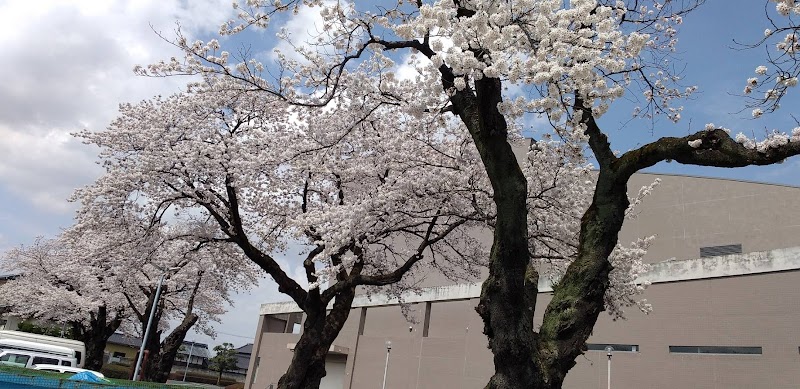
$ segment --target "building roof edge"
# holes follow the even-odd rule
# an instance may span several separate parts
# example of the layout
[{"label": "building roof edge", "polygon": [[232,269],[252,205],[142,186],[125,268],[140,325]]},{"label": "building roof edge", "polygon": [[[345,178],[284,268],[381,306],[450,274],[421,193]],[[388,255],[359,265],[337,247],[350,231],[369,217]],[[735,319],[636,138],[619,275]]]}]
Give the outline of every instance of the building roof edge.
[{"label": "building roof edge", "polygon": [[[800,246],[759,252],[682,260],[668,260],[653,264],[648,272],[642,275],[637,281],[641,283],[646,282],[653,284],[739,276],[800,270]],[[477,282],[425,288],[415,291],[404,292],[400,297],[383,294],[375,294],[355,297],[352,308],[396,305],[401,303],[410,303],[452,301],[471,299],[480,297],[481,283]],[[263,303],[260,308],[260,315],[280,314],[302,312],[295,302]],[[552,285],[548,279],[539,278],[539,293],[552,292]]]}]

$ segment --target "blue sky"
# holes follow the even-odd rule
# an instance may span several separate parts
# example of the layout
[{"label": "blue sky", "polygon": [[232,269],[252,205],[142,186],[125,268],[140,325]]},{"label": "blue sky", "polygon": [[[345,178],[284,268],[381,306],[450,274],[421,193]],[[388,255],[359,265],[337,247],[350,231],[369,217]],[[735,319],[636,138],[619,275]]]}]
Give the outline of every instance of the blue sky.
[{"label": "blue sky", "polygon": [[[33,7],[19,1],[0,1],[0,43],[5,50],[0,62],[0,84],[0,139],[0,246],[0,250],[30,242],[37,236],[52,236],[71,223],[74,205],[65,201],[75,188],[88,184],[102,172],[94,162],[97,151],[74,140],[67,134],[85,128],[100,130],[115,116],[117,104],[175,92],[188,80],[184,78],[158,79],[135,77],[131,69],[137,64],[145,64],[179,54],[154,33],[153,28],[170,38],[177,20],[188,35],[204,39],[211,36],[232,13],[230,2],[213,0],[173,1],[140,0],[99,2],[44,0]],[[790,114],[797,99],[785,100],[783,110],[754,121],[742,99],[732,95],[740,92],[764,57],[763,49],[733,50],[734,41],[751,42],[761,37],[767,25],[762,0],[711,1],[685,18],[681,30],[677,66],[685,66],[685,84],[700,87],[695,98],[684,103],[683,120],[676,125],[662,119],[652,130],[647,122],[624,123],[630,116],[630,106],[621,104],[599,122],[609,134],[614,148],[621,151],[652,141],[661,136],[679,136],[700,130],[708,122],[758,136],[771,129],[790,130],[796,125]],[[259,302],[284,300],[270,282],[263,282],[260,288],[237,298],[237,304],[217,327],[221,335],[215,340],[190,334],[189,339],[215,344],[225,342],[241,345],[254,334]],[[649,170],[655,172],[721,177],[800,186],[799,158],[777,166],[739,169],[702,168],[662,163]],[[272,30],[251,35],[243,41],[267,52],[278,43]],[[302,14],[289,27],[300,33],[311,24],[312,14]]]},{"label": "blue sky", "polygon": [[[792,107],[797,106],[797,95],[791,96],[781,104],[784,108],[759,119],[752,119],[751,109],[745,109],[746,101],[740,96],[747,78],[755,76],[754,70],[756,66],[764,64],[765,52],[763,47],[746,50],[736,43],[754,43],[763,36],[764,30],[770,26],[765,16],[765,2],[736,0],[732,1],[709,1],[697,10],[685,17],[680,30],[680,39],[676,57],[685,61],[674,65],[683,70],[685,85],[698,85],[698,91],[692,99],[684,102],[684,111],[680,122],[673,124],[666,120],[657,123],[653,131],[649,131],[649,122],[632,122],[623,127],[620,123],[629,119],[629,109],[618,106],[616,111],[601,119],[600,124],[609,135],[615,149],[622,151],[653,141],[662,136],[682,136],[701,130],[707,122],[732,129],[734,135],[739,132],[759,137],[774,129],[788,131],[797,126],[792,117]],[[647,171],[654,172],[719,177],[793,185],[800,185],[800,158],[779,165],[730,169],[689,166],[674,163],[660,163]],[[774,3],[770,3],[768,9],[774,17]]]}]

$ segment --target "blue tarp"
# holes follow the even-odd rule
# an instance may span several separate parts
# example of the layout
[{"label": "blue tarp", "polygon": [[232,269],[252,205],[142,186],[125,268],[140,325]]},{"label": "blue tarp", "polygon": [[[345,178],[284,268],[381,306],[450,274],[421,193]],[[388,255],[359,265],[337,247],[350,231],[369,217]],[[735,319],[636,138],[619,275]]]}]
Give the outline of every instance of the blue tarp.
[{"label": "blue tarp", "polygon": [[89,382],[100,383],[106,383],[107,381],[99,377],[92,373],[88,372],[81,372],[75,374],[68,378],[68,380],[75,381]]}]

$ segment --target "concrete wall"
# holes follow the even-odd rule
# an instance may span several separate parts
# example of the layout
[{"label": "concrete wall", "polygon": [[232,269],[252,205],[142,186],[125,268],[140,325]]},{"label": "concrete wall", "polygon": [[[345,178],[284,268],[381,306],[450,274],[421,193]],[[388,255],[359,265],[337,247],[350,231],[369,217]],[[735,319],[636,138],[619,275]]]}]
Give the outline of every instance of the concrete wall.
[{"label": "concrete wall", "polygon": [[[800,297],[800,289],[794,287],[800,280],[800,270],[738,276],[656,283],[647,290],[647,296],[656,309],[649,316],[630,309],[625,320],[614,321],[602,313],[588,343],[636,345],[638,352],[615,352],[612,361],[612,380],[617,388],[794,388],[800,380],[798,348],[800,344],[800,311],[796,308]],[[336,345],[350,346],[342,383],[343,388],[373,389],[381,386],[387,351],[385,341],[392,341],[387,378],[387,388],[482,388],[493,372],[491,354],[487,348],[480,319],[474,310],[478,299],[434,302],[430,306],[428,336],[424,336],[424,323],[407,323],[398,306],[367,307],[363,335],[357,337],[357,325],[348,323]],[[286,345],[297,341],[297,335],[270,333],[263,337],[260,353],[270,366],[263,365],[253,388],[267,388],[269,383],[275,383],[288,365],[292,354]],[[588,350],[568,376],[564,388],[605,387],[607,361],[605,352]],[[762,348],[762,355],[670,354],[669,346],[753,346]],[[538,306],[549,303],[550,293],[541,293]],[[357,307],[348,319],[357,323],[361,315]],[[543,309],[535,315],[535,326],[540,325]]]},{"label": "concrete wall", "polygon": [[[795,388],[800,379],[798,348],[800,344],[800,311],[794,308],[800,300],[800,289],[786,286],[800,283],[800,271],[655,284],[648,291],[648,298],[656,308],[648,317],[635,310],[629,312],[627,320],[614,321],[602,314],[588,343],[635,344],[640,352],[615,352],[612,361],[612,379],[616,388]],[[381,386],[386,354],[385,341],[392,341],[387,379],[388,388],[482,388],[493,372],[491,354],[487,348],[481,322],[474,310],[478,299],[432,303],[429,336],[424,338],[417,330],[408,331],[397,307],[368,308],[366,329],[372,320],[379,325],[395,321],[383,331],[372,330],[359,338],[350,385],[344,388],[371,389]],[[567,378],[564,388],[581,388],[605,387],[607,359],[604,351],[587,351]],[[670,354],[668,346],[762,346],[762,355]],[[539,304],[549,303],[550,294],[541,294]],[[542,313],[541,309],[535,318],[538,327]]]},{"label": "concrete wall", "polygon": [[741,243],[744,253],[797,246],[800,233],[800,188],[720,179],[665,175],[635,174],[629,183],[629,194],[634,195],[644,185],[651,184],[657,177],[663,181],[639,206],[640,214],[636,219],[626,221],[620,237],[620,242],[630,242],[639,237],[656,235],[657,239],[653,243],[646,258],[653,263],[673,258],[680,260],[700,257],[700,247]]},{"label": "concrete wall", "polygon": [[[658,284],[649,287],[646,296],[655,309],[648,317],[637,312],[630,312],[628,320],[615,322],[602,315],[589,342],[600,343],[623,343],[639,345],[640,353],[616,353],[612,359],[612,380],[622,388],[796,388],[800,378],[798,347],[800,347],[800,311],[797,304],[800,299],[800,290],[793,286],[800,282],[800,271]],[[586,358],[578,358],[578,364],[567,378],[565,388],[596,387],[597,380],[606,383],[606,357],[604,352],[586,352]],[[669,346],[755,346],[762,347],[763,355],[670,354]]]},{"label": "concrete wall", "polygon": [[254,357],[251,358],[251,366],[248,370],[247,376],[245,380],[246,387],[259,388],[267,389],[271,383],[275,388],[279,379],[286,370],[292,358],[292,351],[286,346],[296,343],[300,337],[296,334],[268,333],[256,334],[260,341],[254,345]]},{"label": "concrete wall", "polygon": [[346,372],[346,356],[332,355],[326,359],[326,376],[321,381],[319,389],[343,389]]}]

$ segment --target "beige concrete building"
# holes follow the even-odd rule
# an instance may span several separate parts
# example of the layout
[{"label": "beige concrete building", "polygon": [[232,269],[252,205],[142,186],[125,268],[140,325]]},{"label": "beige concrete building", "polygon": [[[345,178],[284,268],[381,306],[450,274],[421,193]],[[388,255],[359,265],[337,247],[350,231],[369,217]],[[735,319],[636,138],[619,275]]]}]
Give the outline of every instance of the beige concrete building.
[{"label": "beige concrete building", "polygon": [[[658,236],[645,259],[654,266],[643,278],[653,282],[643,295],[655,308],[649,316],[632,309],[627,309],[627,320],[614,321],[602,313],[586,351],[567,378],[564,388],[606,388],[608,363],[605,347],[614,346],[611,363],[612,388],[800,388],[800,259],[800,188],[707,178],[642,174],[635,176],[630,187],[632,194],[659,176],[663,184],[641,204],[639,217],[626,223],[621,235],[621,243],[654,234]],[[388,354],[387,389],[483,388],[493,371],[492,358],[475,308],[480,290],[479,282],[426,288],[422,294],[408,294],[404,299],[411,307],[413,324],[402,315],[397,300],[382,296],[357,299],[345,326],[329,354],[323,388],[381,389]],[[303,317],[294,303],[263,304],[245,388],[264,389],[274,386],[289,364]],[[550,300],[550,285],[541,281],[538,307],[544,307]],[[544,309],[539,309],[535,321],[538,326]]]}]

